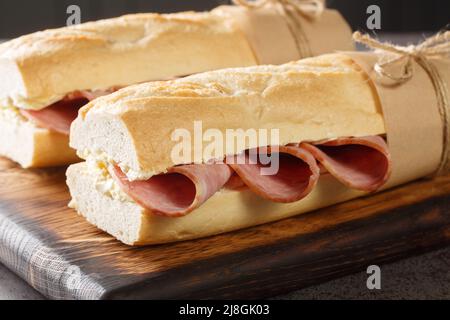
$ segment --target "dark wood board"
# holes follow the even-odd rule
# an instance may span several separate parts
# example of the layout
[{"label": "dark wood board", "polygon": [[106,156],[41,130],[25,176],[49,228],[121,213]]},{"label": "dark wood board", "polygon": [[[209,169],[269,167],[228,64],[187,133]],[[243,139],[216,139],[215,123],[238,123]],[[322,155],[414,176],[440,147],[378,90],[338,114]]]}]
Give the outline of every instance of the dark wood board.
[{"label": "dark wood board", "polygon": [[140,248],[132,248],[121,244],[87,223],[67,206],[69,196],[65,183],[65,169],[22,170],[7,160],[0,159],[0,261],[6,265],[47,297],[57,299],[128,299],[151,298],[156,299],[203,298],[266,298],[363,270],[370,264],[381,264],[450,244],[450,175],[432,180],[420,180],[392,190],[277,222],[236,232],[194,241]]}]

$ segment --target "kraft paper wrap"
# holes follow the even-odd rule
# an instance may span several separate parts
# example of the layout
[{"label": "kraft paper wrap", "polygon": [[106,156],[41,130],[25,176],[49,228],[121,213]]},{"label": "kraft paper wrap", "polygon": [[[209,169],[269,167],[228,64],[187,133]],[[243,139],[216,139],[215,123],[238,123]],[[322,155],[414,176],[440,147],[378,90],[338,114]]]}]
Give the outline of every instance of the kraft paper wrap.
[{"label": "kraft paper wrap", "polygon": [[[354,50],[354,45],[351,39],[351,30],[347,23],[337,11],[326,9],[319,18],[315,19],[305,17],[299,14],[294,15],[298,22],[296,30],[292,30],[288,22],[288,17],[282,14],[282,11],[276,8],[276,5],[271,4],[260,8],[247,8],[239,6],[221,6],[212,11],[218,14],[224,15],[233,20],[245,35],[249,42],[253,50],[259,64],[280,64],[304,58],[332,52],[337,50],[348,51]],[[294,33],[300,34],[302,40],[298,47]]]},{"label": "kraft paper wrap", "polygon": [[[400,83],[394,83],[380,76],[374,69],[375,64],[379,61],[381,55],[386,55],[386,53],[372,53],[343,52],[349,56],[367,73],[371,80],[380,103],[384,116],[389,148],[392,158],[392,175],[384,189],[399,185],[422,177],[434,175],[440,166],[444,139],[443,120],[439,110],[436,91],[429,75],[416,61],[412,61],[413,76],[407,81]],[[450,61],[442,59],[430,59],[429,61],[436,67],[446,84],[450,87]]]}]

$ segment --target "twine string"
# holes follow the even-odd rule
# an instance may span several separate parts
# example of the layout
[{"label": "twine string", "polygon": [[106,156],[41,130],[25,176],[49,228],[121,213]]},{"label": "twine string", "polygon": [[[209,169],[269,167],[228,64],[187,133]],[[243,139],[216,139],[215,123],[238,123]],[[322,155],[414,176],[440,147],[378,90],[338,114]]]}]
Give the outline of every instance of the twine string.
[{"label": "twine string", "polygon": [[289,29],[294,38],[300,58],[312,57],[312,53],[307,36],[303,30],[299,17],[300,16],[313,20],[318,19],[323,13],[325,6],[323,0],[243,0],[232,0],[233,4],[249,9],[256,9],[271,5],[279,11],[279,12],[285,19]]},{"label": "twine string", "polygon": [[[364,35],[359,32],[355,32],[353,36],[354,40],[370,48],[385,52],[392,53],[389,57],[382,55],[374,67],[375,72],[383,78],[388,78],[396,83],[402,83],[411,79],[414,75],[413,62],[417,63],[426,71],[430,78],[436,93],[438,106],[443,125],[443,147],[441,159],[439,167],[436,172],[436,176],[449,171],[450,131],[450,103],[449,92],[445,81],[434,64],[429,59],[450,59],[450,31],[440,32],[417,45],[400,46],[385,42],[381,42],[373,38],[368,35]],[[399,66],[399,71],[388,71],[394,69],[389,67]]]},{"label": "twine string", "polygon": [[284,7],[288,7],[295,10],[300,14],[308,18],[316,19],[320,17],[325,9],[325,5],[323,0],[253,0],[255,1],[247,0],[232,0],[233,4],[252,9],[260,8],[270,4],[280,4]]},{"label": "twine string", "polygon": [[[427,39],[419,45],[400,46],[385,42],[381,42],[373,38],[366,34],[364,35],[359,32],[354,33],[353,38],[355,41],[361,43],[370,48],[392,53],[395,54],[393,58],[389,58],[386,62],[379,61],[375,66],[375,71],[382,76],[397,82],[403,82],[408,80],[413,76],[412,63],[414,60],[419,62],[431,58],[439,58],[444,59],[449,57],[450,51],[450,31],[441,32]],[[393,66],[399,64],[401,68],[401,74],[396,74],[387,71],[389,66]]]}]

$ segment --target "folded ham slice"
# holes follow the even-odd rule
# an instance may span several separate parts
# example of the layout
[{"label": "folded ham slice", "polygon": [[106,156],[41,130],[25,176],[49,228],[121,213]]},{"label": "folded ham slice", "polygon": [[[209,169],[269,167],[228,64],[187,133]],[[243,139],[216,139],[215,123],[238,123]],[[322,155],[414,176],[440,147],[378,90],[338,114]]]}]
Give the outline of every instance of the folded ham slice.
[{"label": "folded ham slice", "polygon": [[324,168],[343,184],[354,189],[371,192],[376,190],[385,184],[390,174],[390,155],[386,144],[383,138],[376,136],[356,138],[344,138],[312,144],[308,143],[301,143],[300,147],[308,151],[322,164]]},{"label": "folded ham slice", "polygon": [[[220,163],[180,166],[169,169],[168,173],[152,177],[146,181],[130,181],[117,165],[111,173],[118,182],[123,191],[140,205],[156,214],[165,216],[174,217],[184,216],[200,206],[223,187],[237,189],[248,188],[256,194],[271,201],[285,203],[298,201],[307,196],[317,183],[321,172],[318,162],[323,166],[323,172],[328,172],[348,187],[368,192],[378,190],[387,180],[390,173],[390,157],[386,143],[381,137],[343,138],[315,143],[303,143],[274,148],[262,148],[224,159],[226,164]],[[279,153],[279,169],[274,175],[261,175],[261,169],[270,166],[262,164],[257,158],[251,157],[252,152],[257,155]]]},{"label": "folded ham slice", "polygon": [[230,167],[224,164],[216,164],[212,165],[204,164],[198,165],[188,165],[171,168],[167,174],[157,175],[145,181],[129,181],[126,176],[118,166],[114,166],[113,174],[124,192],[140,205],[150,210],[157,215],[162,215],[172,217],[178,217],[186,215],[201,205],[223,187],[230,178],[233,173]]},{"label": "folded ham slice", "polygon": [[[278,147],[279,159],[279,169],[277,173],[273,175],[261,175],[261,169],[269,165],[263,165],[258,161],[252,164],[249,157],[249,152],[233,157],[231,161],[229,159],[227,162],[242,180],[253,192],[266,199],[276,202],[287,203],[297,201],[307,196],[316,184],[318,180],[320,171],[315,159],[312,155],[299,147],[290,146]],[[257,153],[262,153],[271,154],[270,148],[260,148]]]},{"label": "folded ham slice", "polygon": [[20,109],[21,114],[40,127],[48,129],[69,136],[71,123],[77,118],[79,109],[90,101],[95,99],[101,96],[109,94],[117,90],[117,88],[112,88],[108,90],[88,91],[77,91],[69,94],[63,99],[41,110],[30,110]]},{"label": "folded ham slice", "polygon": [[[274,202],[292,202],[297,201],[308,195],[318,181],[320,171],[316,161],[309,153],[299,147],[288,146],[276,148],[279,155],[279,171],[274,175],[260,175],[261,168],[266,167],[259,162],[251,163],[248,152],[235,157],[226,159],[228,164],[212,164],[188,165],[171,168],[167,174],[155,176],[145,181],[129,181],[119,167],[115,166],[112,173],[125,193],[142,206],[157,214],[172,217],[177,217],[185,215],[197,208],[218,191],[225,186],[236,188],[246,186],[259,195]],[[268,154],[273,151],[267,148],[261,148],[257,152]]]}]

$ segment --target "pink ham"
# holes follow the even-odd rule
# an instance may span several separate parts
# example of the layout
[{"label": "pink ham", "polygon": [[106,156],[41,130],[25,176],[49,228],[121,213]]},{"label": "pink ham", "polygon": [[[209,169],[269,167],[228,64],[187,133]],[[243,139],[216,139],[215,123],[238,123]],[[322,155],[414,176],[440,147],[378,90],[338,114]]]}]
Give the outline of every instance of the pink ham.
[{"label": "pink ham", "polygon": [[224,188],[232,190],[242,190],[247,189],[247,187],[246,185],[239,176],[235,172],[224,186]]},{"label": "pink ham", "polygon": [[[172,217],[184,216],[197,208],[217,192],[225,186],[229,188],[238,189],[248,187],[257,194],[272,201],[281,202],[293,202],[299,200],[308,194],[317,182],[319,175],[319,169],[315,160],[309,153],[298,147],[279,147],[280,162],[278,174],[270,176],[264,176],[259,173],[264,166],[259,163],[250,164],[248,153],[236,157],[229,165],[221,164],[186,165],[171,168],[167,174],[155,176],[145,181],[130,181],[117,165],[112,173],[122,190],[141,206],[157,214]],[[266,152],[265,148],[260,150]]]},{"label": "pink ham", "polygon": [[326,170],[342,183],[351,188],[359,190],[371,192],[380,188],[388,180],[390,173],[390,155],[385,141],[381,137],[375,136],[370,137],[356,138],[341,138],[335,140],[312,144],[308,143],[301,143],[300,147],[309,152],[317,159]]},{"label": "pink ham", "polygon": [[69,136],[71,123],[77,118],[79,109],[90,101],[95,99],[98,97],[109,94],[117,90],[117,88],[112,88],[108,90],[88,91],[76,91],[67,95],[65,98],[41,110],[31,110],[19,109],[22,115],[39,126]]},{"label": "pink ham", "polygon": [[186,215],[201,205],[222,188],[231,177],[233,173],[230,167],[224,164],[216,164],[212,165],[203,164],[199,165],[188,165],[171,168],[167,174],[157,175],[145,181],[129,181],[120,168],[116,166],[113,171],[113,175],[116,179],[124,192],[140,205],[158,215],[173,217],[178,217]]},{"label": "pink ham", "polygon": [[[286,146],[282,147],[278,147],[279,159],[279,171],[274,175],[261,175],[261,168],[266,167],[259,162],[255,163],[250,163],[249,152],[234,157],[231,162],[228,158],[227,162],[242,180],[253,192],[266,199],[276,202],[286,203],[298,201],[308,195],[316,184],[318,180],[320,171],[315,160],[312,155],[299,147],[291,146]],[[259,150],[270,154],[271,149],[262,148]]]},{"label": "pink ham", "polygon": [[326,141],[313,144],[309,143],[279,147],[275,150],[270,148],[261,148],[256,151],[252,150],[258,154],[275,152],[279,153],[279,171],[273,175],[261,175],[261,169],[269,165],[262,165],[259,161],[251,162],[250,151],[225,159],[226,164],[218,164],[186,165],[171,168],[167,174],[155,176],[146,181],[138,181],[130,182],[119,167],[115,167],[112,173],[124,192],[143,207],[159,215],[174,217],[184,216],[200,206],[218,191],[223,188],[230,188],[236,190],[241,190],[248,188],[256,194],[271,201],[285,203],[298,201],[308,195],[316,184],[321,173],[329,172],[340,181],[351,188],[367,191],[374,191],[382,186],[388,179],[390,172],[390,156],[385,141],[377,136],[361,138],[343,138],[331,141]]},{"label": "pink ham", "polygon": [[67,100],[65,99],[55,103],[41,110],[27,110],[21,109],[20,111],[22,115],[40,127],[48,129],[69,136],[71,123],[75,120],[78,114],[78,110],[84,105],[90,101],[82,97],[77,99]]}]

